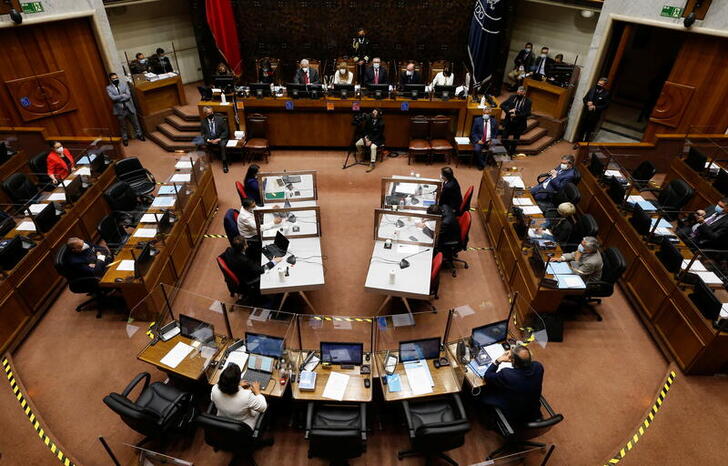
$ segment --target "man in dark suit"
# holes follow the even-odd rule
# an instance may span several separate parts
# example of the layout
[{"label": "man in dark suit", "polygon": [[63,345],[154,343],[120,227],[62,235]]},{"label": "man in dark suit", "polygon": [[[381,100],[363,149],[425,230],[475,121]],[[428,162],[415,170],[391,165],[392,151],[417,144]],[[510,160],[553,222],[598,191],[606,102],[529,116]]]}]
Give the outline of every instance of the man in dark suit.
[{"label": "man in dark suit", "polygon": [[507,78],[513,85],[508,89],[511,91],[515,91],[518,86],[522,84],[522,79],[518,79],[520,75],[531,70],[532,67],[535,60],[532,43],[527,42],[522,50],[519,51],[514,60],[514,67],[512,71],[508,73]]},{"label": "man in dark suit", "polygon": [[560,165],[551,170],[548,174],[548,177],[538,184],[531,188],[531,193],[536,201],[548,201],[556,193],[561,191],[567,183],[572,182],[575,176],[574,164],[575,160],[574,155],[568,154],[562,156]]},{"label": "man in dark suit", "polygon": [[483,170],[486,164],[486,156],[485,152],[489,152],[492,142],[497,142],[498,126],[496,119],[491,115],[492,111],[490,106],[484,107],[482,116],[474,118],[470,136],[471,144],[473,144],[474,157],[478,170]]},{"label": "man in dark suit", "polygon": [[413,62],[409,62],[407,65],[405,70],[401,73],[399,81],[400,83],[400,88],[404,89],[407,84],[422,84],[421,76],[419,72],[415,70],[415,65]]},{"label": "man in dark suit", "polygon": [[149,59],[145,58],[143,53],[140,52],[136,54],[135,59],[130,62],[129,66],[131,74],[140,74],[149,71]]},{"label": "man in dark suit", "polygon": [[[446,205],[431,205],[426,211],[427,214],[441,216],[440,227],[437,243],[434,248],[434,254],[444,251],[447,243],[459,242],[460,238],[460,227],[455,215],[455,211]],[[427,235],[434,234],[435,226],[435,222],[427,221],[416,223],[416,227],[421,228]]]},{"label": "man in dark suit", "polygon": [[107,266],[113,259],[111,252],[104,246],[88,244],[79,238],[73,237],[67,240],[68,253],[66,260],[66,266],[76,278],[85,277],[100,278],[104,275]]},{"label": "man in dark suit", "polygon": [[589,142],[597,125],[601,118],[602,112],[609,106],[610,96],[609,91],[605,88],[609,80],[605,77],[600,78],[595,86],[591,88],[583,98],[584,107],[582,115],[581,132],[580,136],[577,141]]},{"label": "man in dark suit", "polygon": [[[525,346],[517,345],[511,350],[502,355],[486,370],[484,377],[486,384],[478,399],[483,405],[499,408],[510,422],[516,424],[533,421],[541,418],[540,405],[544,368],[539,362],[533,361],[529,350]],[[512,367],[499,368],[503,363],[510,363]]]},{"label": "man in dark suit", "polygon": [[381,60],[378,56],[372,59],[372,66],[367,68],[365,72],[363,81],[365,85],[372,84],[387,84],[388,82],[387,70],[381,66]]},{"label": "man in dark suit", "polygon": [[[513,155],[519,142],[521,134],[526,130],[528,117],[531,112],[532,102],[526,95],[525,87],[521,86],[514,95],[510,96],[506,101],[501,104],[501,109],[505,112],[504,131],[502,139],[504,147],[507,149],[509,155]],[[513,136],[513,140],[508,140],[509,136]]]},{"label": "man in dark suit", "polygon": [[174,71],[170,61],[168,57],[165,56],[165,51],[161,48],[157,48],[155,54],[151,56],[150,62],[150,66],[153,73],[158,74],[168,73]]},{"label": "man in dark suit", "polygon": [[309,61],[306,59],[302,59],[300,62],[300,66],[296,73],[294,77],[294,83],[299,84],[320,84],[320,79],[319,74],[317,70],[309,67]]},{"label": "man in dark suit", "polygon": [[366,172],[370,172],[375,168],[375,164],[377,159],[377,148],[384,144],[384,123],[381,114],[381,110],[373,108],[372,112],[364,117],[364,129],[362,137],[356,141],[355,145],[358,153],[363,153],[365,148],[369,148],[370,152],[370,165]]},{"label": "man in dark suit", "polygon": [[255,301],[260,298],[260,291],[259,280],[261,275],[267,270],[272,268],[284,258],[278,256],[264,266],[262,266],[252,260],[253,254],[246,254],[247,242],[242,236],[237,236],[231,242],[231,247],[228,247],[220,256],[234,275],[238,278],[240,285],[239,291],[243,294]]},{"label": "man in dark suit", "polygon": [[459,210],[462,202],[462,197],[460,185],[455,177],[451,167],[448,166],[441,169],[441,179],[443,183],[439,204],[441,206],[449,206],[456,215],[462,214]]},{"label": "man in dark suit", "polygon": [[551,69],[553,65],[554,61],[548,55],[549,51],[549,47],[542,47],[540,56],[536,59],[531,70],[531,74],[530,78],[537,80],[544,80],[551,75]]},{"label": "man in dark suit", "polygon": [[728,248],[726,241],[728,238],[728,205],[728,198],[723,198],[717,202],[716,206],[711,206],[703,210],[697,210],[694,219],[694,223],[682,226],[678,231],[689,238],[699,247],[713,249],[724,249]]},{"label": "man in dark suit", "polygon": [[203,109],[205,116],[201,123],[201,132],[202,138],[207,148],[218,147],[220,152],[223,165],[223,172],[228,173],[228,167],[226,155],[226,145],[229,138],[229,133],[227,121],[222,116],[216,115],[211,107],[206,106]]}]

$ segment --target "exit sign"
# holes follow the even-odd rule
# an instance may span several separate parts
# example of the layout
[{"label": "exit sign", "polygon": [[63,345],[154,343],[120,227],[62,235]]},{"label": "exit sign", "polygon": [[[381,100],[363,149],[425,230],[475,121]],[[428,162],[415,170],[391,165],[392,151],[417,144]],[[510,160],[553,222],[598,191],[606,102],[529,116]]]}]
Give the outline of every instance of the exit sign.
[{"label": "exit sign", "polygon": [[665,5],[662,9],[661,12],[661,16],[665,17],[680,18],[682,14],[683,10],[681,7]]},{"label": "exit sign", "polygon": [[32,2],[22,3],[21,6],[23,13],[37,13],[44,12],[44,9],[41,2],[37,1],[39,2]]}]

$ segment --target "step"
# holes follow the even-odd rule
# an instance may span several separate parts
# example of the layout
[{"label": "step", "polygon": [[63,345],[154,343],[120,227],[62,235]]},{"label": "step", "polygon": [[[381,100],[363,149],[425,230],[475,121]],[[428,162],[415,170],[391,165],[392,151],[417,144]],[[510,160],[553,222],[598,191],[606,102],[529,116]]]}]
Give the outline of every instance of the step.
[{"label": "step", "polygon": [[157,126],[158,130],[165,135],[170,139],[176,141],[191,141],[200,134],[199,130],[197,131],[181,131],[173,126],[166,123],[163,123]]},{"label": "step", "polygon": [[174,127],[178,130],[183,131],[193,131],[200,132],[200,124],[199,120],[195,121],[190,121],[186,120],[175,114],[171,114],[165,118],[166,123],[167,123]]},{"label": "step", "polygon": [[158,131],[156,131],[149,134],[149,138],[157,144],[164,149],[169,152],[173,152],[178,150],[183,151],[190,151],[195,149],[195,144],[190,142],[182,141],[175,141],[169,138],[164,134]]},{"label": "step", "polygon": [[516,153],[522,153],[528,155],[537,155],[553,143],[555,139],[550,136],[544,136],[530,144],[524,145],[518,145],[516,149]]},{"label": "step", "polygon": [[528,119],[527,120],[527,126],[526,131],[529,131],[535,127],[539,124],[537,119],[535,118],[530,118]]},{"label": "step", "polygon": [[547,135],[547,130],[536,125],[533,129],[529,130],[521,135],[520,141],[520,145],[529,145],[533,143],[538,140],[545,135]]},{"label": "step", "polygon": [[184,106],[177,106],[173,108],[174,113],[184,120],[191,121],[200,121],[199,110],[197,105],[186,105]]}]

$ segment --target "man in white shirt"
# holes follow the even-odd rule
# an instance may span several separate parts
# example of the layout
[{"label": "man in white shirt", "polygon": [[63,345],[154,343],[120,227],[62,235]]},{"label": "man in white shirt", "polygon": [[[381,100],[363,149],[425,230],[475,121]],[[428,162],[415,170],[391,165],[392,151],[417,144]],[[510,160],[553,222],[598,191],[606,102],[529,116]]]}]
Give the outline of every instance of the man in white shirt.
[{"label": "man in white shirt", "polygon": [[218,383],[211,389],[211,399],[217,410],[217,415],[241,421],[254,429],[257,419],[267,408],[266,398],[260,393],[260,386],[257,381],[250,384],[245,381],[241,381],[241,369],[236,363],[231,363],[221,372]]}]

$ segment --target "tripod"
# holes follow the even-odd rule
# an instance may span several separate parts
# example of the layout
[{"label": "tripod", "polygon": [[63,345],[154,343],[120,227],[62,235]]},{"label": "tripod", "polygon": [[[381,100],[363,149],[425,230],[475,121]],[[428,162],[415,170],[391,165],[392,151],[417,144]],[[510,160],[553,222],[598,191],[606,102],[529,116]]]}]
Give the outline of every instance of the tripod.
[{"label": "tripod", "polygon": [[[362,136],[361,123],[363,120],[362,115],[354,115],[352,123],[354,127],[351,140],[342,169],[346,169],[356,165],[368,165],[367,160],[357,160],[357,152],[356,143]],[[353,157],[353,162],[349,163],[350,157]]]}]

